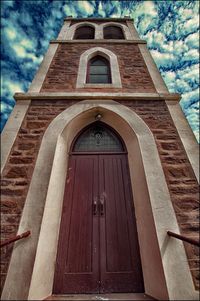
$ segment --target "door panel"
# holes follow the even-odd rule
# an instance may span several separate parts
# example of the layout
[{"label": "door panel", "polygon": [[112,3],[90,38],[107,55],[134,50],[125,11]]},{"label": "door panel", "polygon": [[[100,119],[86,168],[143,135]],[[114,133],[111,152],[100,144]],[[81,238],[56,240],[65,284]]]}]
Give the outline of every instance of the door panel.
[{"label": "door panel", "polygon": [[[70,157],[64,197],[56,267],[53,292],[57,294],[73,293],[140,292],[144,292],[141,266],[133,204],[126,154],[97,154],[89,155],[73,155]],[[93,207],[96,201],[96,208]]]},{"label": "door panel", "polygon": [[128,170],[126,163],[126,155],[100,155],[99,161],[100,177],[100,184],[99,193],[103,203],[104,200],[104,215],[100,215],[100,243],[101,281],[100,292],[144,292],[143,282],[138,245],[135,219],[133,209]]},{"label": "door panel", "polygon": [[98,217],[93,217],[93,213],[92,209],[93,203],[93,197],[98,194],[97,187],[98,180],[97,160],[97,156],[89,156],[75,156],[70,158],[70,165],[68,171],[68,176],[66,182],[66,186],[60,232],[57,261],[57,267],[55,277],[54,293],[82,293],[99,292],[99,253],[98,222]]}]

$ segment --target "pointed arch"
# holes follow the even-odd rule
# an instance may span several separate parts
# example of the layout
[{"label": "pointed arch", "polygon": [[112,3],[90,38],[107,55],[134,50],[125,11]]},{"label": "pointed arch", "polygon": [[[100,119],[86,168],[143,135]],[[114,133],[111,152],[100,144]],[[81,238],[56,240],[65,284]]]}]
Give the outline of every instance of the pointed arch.
[{"label": "pointed arch", "polygon": [[106,58],[99,55],[97,55],[89,60],[88,63],[87,70],[86,83],[97,83],[95,84],[104,83],[110,83],[112,82],[110,68],[110,63]]},{"label": "pointed arch", "polygon": [[[120,88],[122,87],[117,57],[114,53],[109,50],[105,48],[99,47],[94,47],[89,49],[82,54],[80,58],[76,87],[79,88],[88,87],[89,85],[101,87],[107,87],[107,86],[115,88]],[[110,83],[102,84],[94,83],[96,84],[86,83],[87,73],[87,68],[89,60],[98,55],[101,56],[108,60],[110,64],[110,70],[112,82]]]}]

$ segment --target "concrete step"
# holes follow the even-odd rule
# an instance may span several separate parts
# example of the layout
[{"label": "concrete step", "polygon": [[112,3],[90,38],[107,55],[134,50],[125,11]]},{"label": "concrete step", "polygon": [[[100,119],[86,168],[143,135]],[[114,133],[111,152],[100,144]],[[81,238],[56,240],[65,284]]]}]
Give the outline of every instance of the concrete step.
[{"label": "concrete step", "polygon": [[84,300],[91,301],[99,300],[103,301],[110,300],[116,301],[120,300],[127,301],[138,300],[136,301],[149,300],[155,300],[155,299],[143,293],[113,293],[111,294],[80,294],[72,295],[74,294],[58,295],[52,295],[46,298],[45,300],[59,300],[76,301],[80,301]]}]

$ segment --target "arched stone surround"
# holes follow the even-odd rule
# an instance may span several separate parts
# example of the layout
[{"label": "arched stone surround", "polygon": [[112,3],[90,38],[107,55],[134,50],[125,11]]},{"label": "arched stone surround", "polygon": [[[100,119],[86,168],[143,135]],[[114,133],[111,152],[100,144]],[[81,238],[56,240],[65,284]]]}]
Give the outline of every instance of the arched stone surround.
[{"label": "arched stone surround", "polygon": [[[29,286],[29,281],[20,275],[32,275],[28,300],[40,300],[51,294],[52,290],[54,271],[63,197],[67,167],[67,154],[74,136],[85,126],[94,121],[94,117],[98,111],[103,115],[102,121],[113,127],[123,138],[127,148],[137,224],[145,287],[146,293],[160,300],[175,300],[196,300],[196,297],[182,242],[167,237],[166,232],[168,230],[179,232],[178,227],[155,143],[152,133],[144,122],[130,109],[113,101],[102,101],[102,103],[93,100],[80,102],[63,111],[50,125],[44,135],[22,217],[19,233],[31,228],[32,236],[28,241],[15,246],[2,298],[10,300],[15,299],[20,300],[21,287],[25,285]],[[37,244],[37,234],[40,227],[37,223],[37,213],[43,214],[38,245]],[[31,269],[27,274],[31,255],[34,262],[33,274]],[[44,214],[41,209],[45,202]],[[35,261],[34,257],[36,245],[37,249]]]},{"label": "arched stone surround", "polygon": [[[87,50],[83,53],[81,54],[79,64],[78,74],[77,79],[76,88],[89,87],[102,87],[107,88],[105,87],[116,88],[120,88],[122,87],[120,74],[118,62],[117,57],[113,52],[105,48],[101,47],[94,47]],[[101,84],[95,83],[96,84],[86,83],[86,79],[88,62],[92,57],[93,57],[97,55],[100,55],[104,57],[108,60],[110,64],[111,76],[111,83],[103,84]]]},{"label": "arched stone surround", "polygon": [[103,28],[109,25],[113,26],[112,25],[122,28],[124,35],[125,40],[129,40],[133,38],[132,37],[128,26],[115,22],[108,22],[100,24],[97,24],[93,22],[78,22],[80,23],[73,24],[73,25],[69,27],[66,37],[67,40],[72,40],[74,36],[74,34],[77,28],[87,25],[91,26],[95,28],[95,39],[103,39]]}]

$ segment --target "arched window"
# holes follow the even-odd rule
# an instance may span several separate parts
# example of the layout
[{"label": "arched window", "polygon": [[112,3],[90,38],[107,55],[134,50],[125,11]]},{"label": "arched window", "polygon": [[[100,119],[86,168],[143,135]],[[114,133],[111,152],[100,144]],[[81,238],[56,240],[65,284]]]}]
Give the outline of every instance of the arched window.
[{"label": "arched window", "polygon": [[80,26],[82,27],[77,28],[75,32],[74,39],[94,39],[95,33],[95,29],[93,27],[89,26]]},{"label": "arched window", "polygon": [[89,83],[103,83],[101,84],[107,83],[111,83],[111,79],[110,66],[109,62],[106,58],[99,56],[95,56],[95,57],[91,59],[88,63],[88,67],[87,78],[86,82]]},{"label": "arched window", "polygon": [[104,39],[124,39],[124,35],[122,29],[120,27],[116,26],[108,26],[104,28]]},{"label": "arched window", "polygon": [[72,151],[75,152],[124,152],[125,148],[121,140],[112,128],[99,121],[97,121],[88,126],[84,129],[81,132],[73,143]]}]

